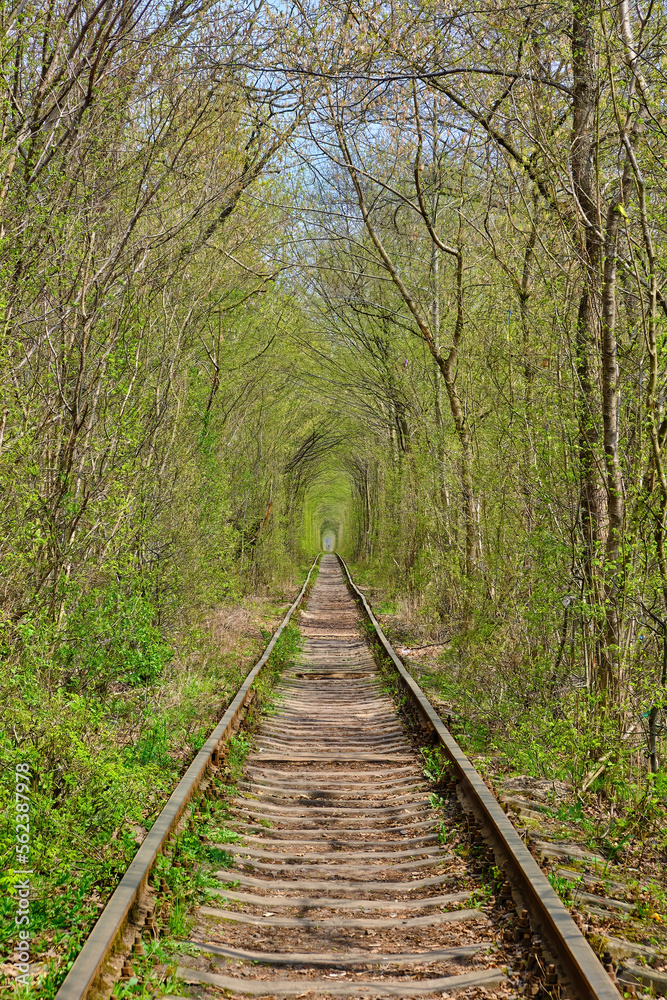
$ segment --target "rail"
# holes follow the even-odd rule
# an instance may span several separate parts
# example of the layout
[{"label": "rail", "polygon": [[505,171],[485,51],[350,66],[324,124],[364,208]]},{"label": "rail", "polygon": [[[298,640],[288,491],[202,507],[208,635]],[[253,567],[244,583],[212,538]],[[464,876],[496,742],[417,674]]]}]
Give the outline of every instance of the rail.
[{"label": "rail", "polygon": [[552,955],[560,975],[572,986],[577,1000],[618,1000],[619,993],[553,888],[496,799],[443,723],[417,683],[407,670],[387,639],[364,594],[354,583],[344,559],[339,555],[339,560],[351,591],[356,597],[373,627],[384,652],[397,672],[403,686],[423,720],[436,736],[457,775],[463,791],[487,841],[493,849],[498,863],[520,896],[529,912],[534,930],[540,934]]},{"label": "rail", "polygon": [[167,802],[95,925],[56,996],[56,1000],[83,1000],[90,996],[127,924],[133,907],[137,904],[158,856],[175,830],[186,807],[206,775],[221,742],[233,732],[242,713],[254,694],[253,685],[269,658],[280,635],[303,600],[313,571],[319,559],[319,553],[311,566],[302,588],[260,658],[251,670],[221,719],[197,755]]}]

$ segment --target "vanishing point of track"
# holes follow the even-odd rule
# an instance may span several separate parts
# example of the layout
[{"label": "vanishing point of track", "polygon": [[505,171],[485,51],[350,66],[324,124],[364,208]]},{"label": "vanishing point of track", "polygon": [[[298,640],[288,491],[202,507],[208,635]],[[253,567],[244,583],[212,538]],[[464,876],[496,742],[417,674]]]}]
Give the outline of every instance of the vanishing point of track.
[{"label": "vanishing point of track", "polygon": [[[317,580],[299,622],[305,641],[296,665],[281,676],[272,711],[263,717],[229,806],[227,825],[243,839],[217,846],[234,855],[231,868],[218,872],[220,886],[200,908],[178,964],[179,997],[248,996],[279,997],[516,997],[516,969],[533,970],[534,995],[607,1000],[620,996],[497,803],[394,654],[360,592],[344,576],[337,556],[323,555]],[[96,928],[99,944],[86,949],[59,993],[59,1000],[105,995],[104,963],[146,929],[154,930],[147,849],[144,874],[139,869],[115,909],[116,929]],[[427,742],[440,751],[448,769],[437,786],[428,783],[419,746]],[[204,793],[217,769],[219,732],[205,747],[212,764],[193,773],[193,782]],[[380,669],[361,627],[361,602],[389,665]],[[496,905],[484,905],[491,871],[502,872]],[[399,716],[389,688],[402,695],[407,711]],[[174,830],[185,807],[172,808]],[[234,713],[249,696],[252,678]]]}]

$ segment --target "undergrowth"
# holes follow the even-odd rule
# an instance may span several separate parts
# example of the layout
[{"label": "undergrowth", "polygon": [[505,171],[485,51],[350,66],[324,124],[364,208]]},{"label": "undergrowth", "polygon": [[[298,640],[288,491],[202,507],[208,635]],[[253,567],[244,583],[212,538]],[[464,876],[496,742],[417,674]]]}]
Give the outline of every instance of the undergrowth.
[{"label": "undergrowth", "polygon": [[[51,683],[63,664],[48,658],[48,643],[43,634],[28,635],[19,661],[5,657],[0,668],[0,767],[4,778],[0,792],[0,810],[9,818],[13,801],[15,767],[19,762],[30,766],[30,962],[48,965],[40,985],[27,990],[0,971],[13,996],[51,1000],[91,928],[183,772],[207,738],[271,634],[264,630],[254,638],[245,635],[223,654],[203,627],[184,634],[170,646],[155,628],[146,626],[145,608],[140,610],[135,639],[131,640],[132,620],[126,621],[115,643],[107,643],[113,661],[99,666],[111,627],[88,636],[98,655],[92,684],[83,683],[81,669],[76,683]],[[3,963],[10,961],[15,944],[16,882],[14,827],[6,822],[0,830],[0,947]],[[298,629],[291,625],[284,630],[257,685],[261,703],[267,700],[282,667],[294,657],[300,642]],[[231,743],[240,762],[249,747],[242,732]],[[123,673],[117,670],[118,657],[135,642],[135,658],[127,657]],[[76,654],[62,654],[69,670],[84,659],[80,649]],[[275,614],[275,608],[264,607],[264,613]]]},{"label": "undergrowth", "polygon": [[[573,671],[555,674],[553,662],[539,643],[540,619],[535,617],[535,635],[515,635],[512,613],[485,620],[483,613],[470,613],[470,619],[435,628],[429,608],[409,614],[409,604],[377,584],[379,576],[368,568],[354,567],[353,578],[371,589],[373,606],[390,641],[406,649],[408,668],[447,720],[451,716],[452,733],[478,769],[497,779],[519,775],[566,782],[572,791],[560,819],[578,827],[583,839],[612,858],[652,838],[655,849],[667,853],[667,772],[663,766],[657,774],[650,774],[644,731],[645,722],[629,704],[622,715],[606,710],[599,697],[587,691]],[[410,647],[430,648],[427,656],[410,656]],[[445,634],[446,641],[434,638],[434,633]]]}]

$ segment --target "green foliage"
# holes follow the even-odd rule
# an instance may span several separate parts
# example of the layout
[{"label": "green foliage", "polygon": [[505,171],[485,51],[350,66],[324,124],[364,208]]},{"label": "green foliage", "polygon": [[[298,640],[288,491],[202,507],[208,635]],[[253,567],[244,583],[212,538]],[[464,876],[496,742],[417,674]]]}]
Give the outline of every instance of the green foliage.
[{"label": "green foliage", "polygon": [[226,762],[232,781],[237,782],[242,772],[245,761],[252,748],[252,741],[244,732],[240,732],[230,738],[227,744]]},{"label": "green foliage", "polygon": [[66,627],[60,635],[56,661],[63,677],[63,686],[68,688],[103,687],[116,682],[134,685],[151,683],[159,678],[173,654],[173,650],[165,640],[156,624],[156,611],[147,598],[139,593],[126,595],[115,586],[101,591],[97,589],[69,596],[64,608]]},{"label": "green foliage", "polygon": [[209,836],[214,837],[218,842],[229,843],[237,843],[242,842],[243,836],[235,831],[229,830],[225,826],[218,828],[214,828],[209,832]]},{"label": "green foliage", "polygon": [[440,782],[449,768],[449,763],[444,750],[441,746],[420,747],[420,752],[424,760],[424,772],[426,776],[431,782],[436,783]]},{"label": "green foliage", "polygon": [[[299,652],[303,645],[303,640],[298,626],[291,620],[282,631],[257,682],[257,689],[262,699],[263,710],[271,710],[273,688],[286,668],[294,666]],[[267,645],[271,638],[271,633],[266,630],[262,630],[262,639]]]},{"label": "green foliage", "polygon": [[571,903],[573,899],[573,891],[581,880],[567,878],[560,876],[553,872],[549,872],[547,875],[549,882],[562,901],[567,905]]},{"label": "green foliage", "polygon": [[129,754],[132,759],[142,765],[155,764],[161,767],[168,763],[168,752],[169,744],[167,732],[167,720],[163,715],[161,718],[147,719],[143,731],[134,746],[128,749]]},{"label": "green foliage", "polygon": [[223,850],[216,847],[208,847],[206,853],[206,860],[212,864],[222,868],[228,869],[232,867],[234,859],[233,855],[229,852]]},{"label": "green foliage", "polygon": [[172,936],[179,937],[183,937],[187,936],[191,923],[188,919],[186,907],[184,900],[180,898],[172,899],[169,915],[169,930]]},{"label": "green foliage", "polygon": [[269,663],[273,670],[281,672],[287,667],[295,664],[296,658],[303,645],[303,640],[299,628],[291,620],[285,627],[278,638],[272,651]]},{"label": "green foliage", "polygon": [[[137,850],[137,830],[150,828],[181,773],[183,765],[211,731],[223,706],[240,684],[248,665],[248,655],[221,654],[200,629],[183,636],[188,651],[166,659],[159,677],[148,683],[95,685],[76,693],[48,685],[55,672],[51,648],[38,629],[34,629],[22,650],[25,672],[24,698],[4,704],[4,724],[0,733],[0,769],[9,774],[18,761],[31,765],[31,852],[33,899],[34,955],[55,949],[59,958],[49,963],[39,988],[40,1000],[54,997],[68,962],[74,958],[99,912],[99,905],[107,900]],[[10,879],[6,879],[0,910],[0,938],[4,953],[10,951],[14,904]],[[17,663],[4,659],[0,675],[6,692],[19,680]],[[175,891],[186,891],[180,871],[161,858],[162,870]],[[232,863],[229,853],[212,849],[200,859],[221,869]],[[12,864],[13,832],[4,826],[0,834],[0,853]],[[239,766],[250,744],[248,737],[240,732],[233,743]],[[10,807],[8,782],[0,790],[0,807],[6,812]],[[198,845],[184,837],[184,852],[194,852]],[[285,656],[296,643],[293,634],[282,651]],[[98,633],[90,639],[90,649],[99,650]],[[205,888],[205,882],[193,884],[192,892]],[[259,642],[255,640],[253,659],[260,653]],[[233,841],[232,835],[221,835],[221,842]],[[129,633],[121,628],[120,645]],[[139,621],[147,621],[144,605]],[[142,632],[155,637],[155,629]]]}]

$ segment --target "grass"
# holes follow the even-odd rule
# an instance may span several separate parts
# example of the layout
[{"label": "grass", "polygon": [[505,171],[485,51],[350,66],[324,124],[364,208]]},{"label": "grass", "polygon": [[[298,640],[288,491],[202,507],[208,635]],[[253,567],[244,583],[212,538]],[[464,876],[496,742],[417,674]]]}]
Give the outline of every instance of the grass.
[{"label": "grass", "polygon": [[[93,925],[137,850],[140,836],[150,829],[182,773],[206,739],[266,642],[267,630],[252,637],[238,635],[226,645],[201,628],[181,638],[184,652],[174,657],[154,683],[135,686],[117,685],[105,693],[71,694],[35,684],[21,704],[26,718],[15,718],[0,737],[0,766],[10,775],[17,760],[31,765],[31,865],[33,869],[31,911],[31,961],[46,965],[38,983],[24,989],[5,976],[4,985],[14,1000],[52,1000]],[[156,874],[168,881],[174,925],[170,933],[180,933],[187,924],[187,915],[210,883],[212,867],[225,868],[232,862],[230,853],[208,847],[202,854],[191,834],[181,836],[178,849],[184,869],[174,865],[164,856],[157,861]],[[12,953],[16,902],[11,868],[14,845],[10,830],[4,827],[0,837],[0,852],[5,864],[0,901],[0,945],[6,961]],[[287,626],[257,684],[258,698],[251,714],[270,702],[274,685],[283,667],[295,657],[301,639],[297,627]],[[230,741],[228,782],[237,780],[252,742],[243,730]],[[139,984],[125,984],[118,996],[143,996]],[[2,783],[0,808],[9,813],[9,782]],[[267,603],[260,608],[265,617],[276,613]]]},{"label": "grass", "polygon": [[[619,741],[616,720],[600,712],[599,703],[580,688],[559,691],[558,705],[551,704],[537,669],[529,684],[513,684],[493,660],[499,652],[493,648],[487,664],[482,661],[488,654],[488,635],[471,635],[469,648],[450,638],[437,656],[424,657],[407,665],[428,696],[453,716],[453,735],[481,772],[497,781],[505,776],[519,775],[566,782],[572,790],[566,802],[552,801],[549,819],[562,825],[548,835],[579,843],[608,858],[598,880],[604,884],[612,864],[619,862],[615,877],[626,883],[623,897],[635,902],[635,915],[641,922],[639,933],[655,944],[667,926],[667,892],[650,875],[660,871],[661,858],[667,857],[667,773],[649,775],[638,766],[636,746]],[[441,783],[447,772],[447,759],[439,748],[422,748],[425,775],[434,783]],[[392,668],[382,670],[382,686],[400,710],[405,700]],[[550,873],[550,882],[565,904],[571,907],[577,882]],[[417,625],[391,622],[384,628],[390,639],[405,641],[412,629],[417,636]],[[577,790],[602,756],[608,765],[583,796]],[[364,625],[379,664],[384,662],[372,629]],[[386,601],[376,604],[377,613],[394,614],[395,602]],[[539,831],[541,821],[523,818],[522,826]],[[639,867],[645,874],[634,890],[632,874]],[[613,885],[602,893],[612,896],[618,891]],[[616,748],[612,756],[606,757],[610,748]]]},{"label": "grass", "polygon": [[[260,717],[261,700],[255,702],[247,720],[250,731],[243,729],[229,740],[225,757],[225,773],[213,783],[220,798],[213,800],[201,799],[199,815],[195,809],[189,811],[193,826],[175,838],[173,851],[158,858],[152,879],[155,884],[167,883],[168,891],[162,898],[156,914],[168,929],[167,936],[136,963],[137,975],[126,983],[116,985],[114,995],[120,998],[153,996],[155,990],[178,992],[173,955],[198,952],[188,951],[188,943],[178,939],[187,938],[193,923],[192,911],[196,905],[210,901],[210,889],[239,887],[237,881],[223,882],[216,874],[231,868],[234,859],[232,854],[217,846],[218,843],[243,843],[243,836],[227,827],[231,814],[226,800],[237,791],[236,784],[242,773],[245,761],[252,748],[252,726]],[[293,625],[284,631],[274,649],[262,688],[264,701],[270,696],[273,685],[286,665],[292,662],[300,646],[300,633]],[[166,971],[161,971],[166,963]]]},{"label": "grass", "polygon": [[[427,696],[453,709],[452,733],[479,770],[494,778],[518,775],[566,782],[574,792],[566,804],[554,805],[559,821],[578,828],[585,843],[615,859],[651,838],[658,852],[667,850],[667,773],[652,775],[637,769],[637,746],[618,741],[618,726],[614,718],[601,718],[596,700],[579,689],[561,693],[557,712],[529,692],[505,688],[500,694],[472,664],[468,670],[455,663],[450,650],[433,660],[419,662],[418,679]],[[611,748],[615,748],[602,774],[594,780],[584,798],[576,794],[586,778]],[[385,683],[390,692],[394,686],[387,676]]]},{"label": "grass", "polygon": [[225,822],[230,816],[225,799],[231,789],[224,778],[214,782],[217,792],[223,798],[211,800],[205,799],[189,809],[187,819],[192,821],[193,829],[187,828],[172,840],[168,851],[158,858],[150,879],[154,886],[166,885],[166,891],[160,890],[157,895],[156,918],[160,927],[160,939],[144,943],[145,957],[132,957],[131,963],[135,974],[128,981],[116,983],[112,995],[118,999],[152,997],[157,993],[180,993],[180,982],[176,977],[177,955],[198,954],[197,949],[185,940],[192,931],[194,906],[210,902],[210,889],[222,887],[223,883],[216,877],[216,872],[231,868],[233,855],[212,845],[209,841],[224,836],[224,842],[241,841],[242,837],[226,828]]}]

